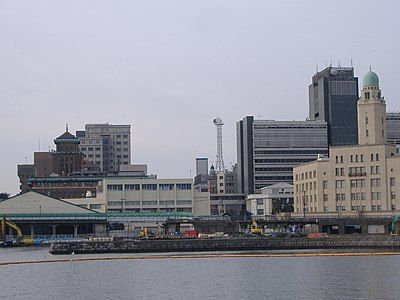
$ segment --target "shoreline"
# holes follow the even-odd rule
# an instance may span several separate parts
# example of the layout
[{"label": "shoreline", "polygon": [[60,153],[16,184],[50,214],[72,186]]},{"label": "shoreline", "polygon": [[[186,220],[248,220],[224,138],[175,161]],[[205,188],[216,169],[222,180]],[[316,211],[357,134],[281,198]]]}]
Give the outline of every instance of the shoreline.
[{"label": "shoreline", "polygon": [[111,256],[89,257],[75,257],[71,256],[70,258],[43,259],[33,260],[9,261],[0,261],[0,266],[15,265],[38,264],[54,263],[77,262],[109,261],[118,260],[150,260],[173,259],[214,259],[223,258],[227,259],[232,258],[277,258],[324,257],[344,257],[359,256],[389,256],[400,255],[400,252],[391,251],[373,252],[370,251],[366,252],[347,252],[345,251],[341,252],[313,252],[309,253],[305,252],[295,252],[287,253],[283,252],[279,253],[233,253],[197,254],[149,255],[145,255],[135,256],[131,255],[125,256]]}]

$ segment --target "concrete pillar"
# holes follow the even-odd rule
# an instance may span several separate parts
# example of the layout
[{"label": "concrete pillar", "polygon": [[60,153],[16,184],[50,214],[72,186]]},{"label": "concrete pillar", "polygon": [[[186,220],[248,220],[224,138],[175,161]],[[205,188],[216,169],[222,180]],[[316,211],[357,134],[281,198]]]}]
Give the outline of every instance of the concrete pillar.
[{"label": "concrete pillar", "polygon": [[56,234],[56,230],[57,226],[56,225],[52,225],[52,235],[55,236]]},{"label": "concrete pillar", "polygon": [[77,237],[78,235],[78,226],[80,225],[74,225],[74,237]]},{"label": "concrete pillar", "polygon": [[35,234],[34,225],[30,225],[30,236],[33,237],[34,237]]}]

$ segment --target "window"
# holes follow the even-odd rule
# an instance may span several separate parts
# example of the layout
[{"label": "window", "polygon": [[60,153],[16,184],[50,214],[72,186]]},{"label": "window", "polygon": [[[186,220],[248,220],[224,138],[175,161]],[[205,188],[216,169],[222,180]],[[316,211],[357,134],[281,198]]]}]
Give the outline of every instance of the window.
[{"label": "window", "polygon": [[173,190],[174,188],[174,184],[159,184],[159,189],[162,190]]},{"label": "window", "polygon": [[140,190],[140,184],[125,184],[125,190]]},{"label": "window", "polygon": [[380,166],[372,166],[370,167],[371,169],[371,174],[380,174]]},{"label": "window", "polygon": [[177,205],[191,205],[192,203],[192,201],[190,200],[177,200]]},{"label": "window", "polygon": [[101,204],[90,204],[90,209],[101,209]]},{"label": "window", "polygon": [[144,206],[157,205],[157,201],[142,201],[142,205]]},{"label": "window", "polygon": [[395,192],[392,191],[391,194],[391,200],[395,200],[396,199],[396,195]]},{"label": "window", "polygon": [[161,206],[165,206],[172,205],[176,204],[174,202],[174,200],[165,200],[161,201],[160,199],[159,204]]},{"label": "window", "polygon": [[263,199],[256,199],[257,206],[258,205],[263,205]]},{"label": "window", "polygon": [[157,190],[157,184],[142,184],[142,190]]},{"label": "window", "polygon": [[328,187],[328,183],[325,179],[323,182],[323,189],[327,189]]},{"label": "window", "polygon": [[374,156],[375,155],[371,154],[371,161],[374,161]]},{"label": "window", "polygon": [[191,185],[190,183],[188,184],[176,184],[176,189],[179,190],[189,190],[191,189]]},{"label": "window", "polygon": [[114,191],[118,190],[122,191],[123,187],[122,189],[122,184],[109,184],[111,185],[107,185],[107,190],[116,190]]},{"label": "window", "polygon": [[393,178],[390,178],[390,186],[393,187],[395,186],[395,178],[391,177]]},{"label": "window", "polygon": [[140,205],[140,201],[125,201],[124,204],[126,205],[130,205],[133,206],[131,205],[139,206]]},{"label": "window", "polygon": [[343,180],[336,180],[335,184],[337,189],[340,189],[345,187],[345,181]]},{"label": "window", "polygon": [[257,209],[257,215],[264,215],[264,209]]},{"label": "window", "polygon": [[363,162],[364,162],[363,155],[362,153],[360,156],[360,161]]},{"label": "window", "polygon": [[377,152],[376,157],[376,161],[379,161],[379,154]]},{"label": "window", "polygon": [[371,200],[381,200],[381,193],[379,192],[372,192],[371,195]]},{"label": "window", "polygon": [[328,195],[327,194],[323,194],[323,200],[324,202],[328,201]]},{"label": "window", "polygon": [[381,179],[379,178],[373,178],[375,179],[371,179],[371,187],[380,187],[381,185]]}]

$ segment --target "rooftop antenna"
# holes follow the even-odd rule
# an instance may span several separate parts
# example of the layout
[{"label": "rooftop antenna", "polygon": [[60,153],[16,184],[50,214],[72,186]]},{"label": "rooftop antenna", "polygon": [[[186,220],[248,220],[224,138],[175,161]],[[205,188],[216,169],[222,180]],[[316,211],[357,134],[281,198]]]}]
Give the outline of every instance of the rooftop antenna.
[{"label": "rooftop antenna", "polygon": [[338,60],[338,65],[339,69],[341,67],[340,63],[340,60]]},{"label": "rooftop antenna", "polygon": [[350,61],[351,63],[351,67],[353,67],[353,63],[352,54],[350,55],[351,57]]},{"label": "rooftop antenna", "polygon": [[329,66],[328,65],[328,60],[326,60],[326,64],[325,67]]},{"label": "rooftop antenna", "polygon": [[217,117],[213,120],[213,124],[217,127],[217,148],[216,163],[215,167],[217,172],[223,171],[225,170],[223,158],[223,152],[222,145],[223,147],[222,140],[222,126],[224,125],[222,119],[221,119]]},{"label": "rooftop antenna", "polygon": [[330,66],[332,66],[332,59],[330,59]]},{"label": "rooftop antenna", "polygon": [[38,139],[38,150],[40,153],[40,136]]},{"label": "rooftop antenna", "polygon": [[66,132],[68,132],[68,123],[66,123]]},{"label": "rooftop antenna", "polygon": [[316,69],[316,73],[318,73],[318,60],[316,58],[316,67],[315,65]]},{"label": "rooftop antenna", "polygon": [[27,156],[25,156],[25,164],[27,164]]}]

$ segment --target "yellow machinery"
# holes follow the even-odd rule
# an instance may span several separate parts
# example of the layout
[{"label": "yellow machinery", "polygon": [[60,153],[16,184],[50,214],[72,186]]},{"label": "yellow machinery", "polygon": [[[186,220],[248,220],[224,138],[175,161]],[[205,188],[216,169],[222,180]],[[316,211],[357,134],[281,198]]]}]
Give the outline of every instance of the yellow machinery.
[{"label": "yellow machinery", "polygon": [[251,225],[251,226],[250,230],[251,234],[261,234],[261,229],[258,225],[256,221],[253,221]]},{"label": "yellow machinery", "polygon": [[13,229],[16,233],[17,238],[16,240],[17,244],[28,245],[34,244],[34,240],[32,238],[28,237],[22,238],[22,232],[20,228],[14,223],[3,218],[1,221],[0,232],[0,236],[6,236],[6,227],[8,226]]},{"label": "yellow machinery", "polygon": [[147,238],[148,236],[148,231],[146,227],[142,229],[139,234],[139,237],[143,238]]},{"label": "yellow machinery", "polygon": [[12,228],[16,231],[18,237],[21,236],[22,236],[22,232],[20,228],[14,223],[5,219],[1,220],[1,235],[4,236],[6,235],[6,226],[8,226]]}]

